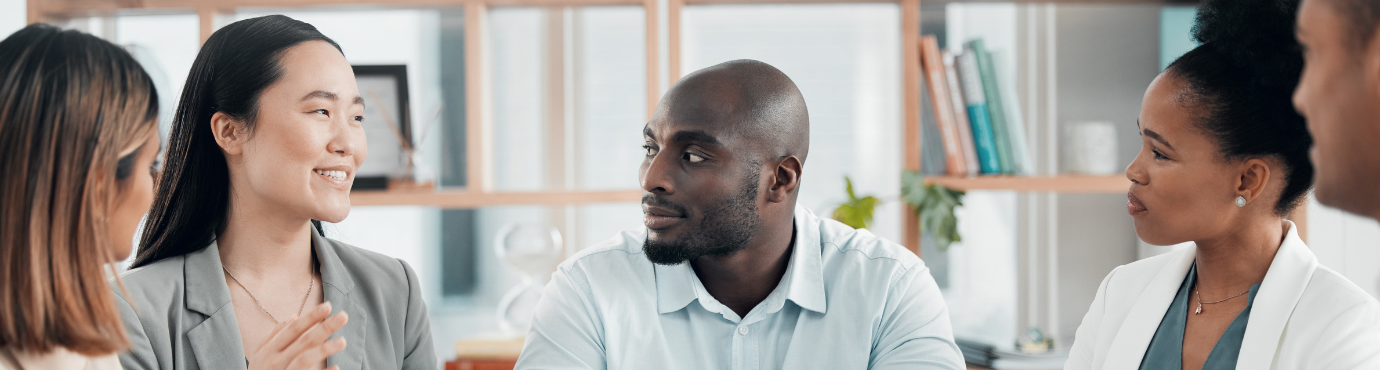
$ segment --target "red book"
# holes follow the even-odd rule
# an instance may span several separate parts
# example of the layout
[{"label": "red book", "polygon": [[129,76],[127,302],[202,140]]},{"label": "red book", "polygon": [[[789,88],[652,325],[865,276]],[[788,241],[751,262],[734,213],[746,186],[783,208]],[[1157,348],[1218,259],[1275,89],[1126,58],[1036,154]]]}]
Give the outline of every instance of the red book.
[{"label": "red book", "polygon": [[966,110],[966,106],[957,73],[955,56],[944,50],[943,56],[946,73],[949,83],[949,90],[954,108],[954,116],[958,125],[960,143],[963,149],[963,155],[967,165],[967,175],[974,176],[981,173],[970,123]]},{"label": "red book", "polygon": [[942,55],[939,50],[936,37],[932,35],[924,35],[919,42],[923,73],[936,116],[937,125],[940,132],[946,156],[945,160],[948,176],[964,176],[967,171],[967,162],[964,156],[959,131],[953,110],[954,105],[950,100],[952,96],[948,90],[949,84]]}]

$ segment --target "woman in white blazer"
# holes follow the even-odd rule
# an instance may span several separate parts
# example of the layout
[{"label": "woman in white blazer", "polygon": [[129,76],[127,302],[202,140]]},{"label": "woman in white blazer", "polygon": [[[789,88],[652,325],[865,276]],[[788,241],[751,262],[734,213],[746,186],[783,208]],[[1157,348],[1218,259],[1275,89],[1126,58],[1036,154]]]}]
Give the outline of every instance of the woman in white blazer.
[{"label": "woman in white blazer", "polygon": [[1127,205],[1139,237],[1150,244],[1167,245],[1189,242],[1190,247],[1116,268],[1104,279],[1077,333],[1066,369],[1080,369],[1380,369],[1380,303],[1337,273],[1320,265],[1285,216],[1305,201],[1314,173],[1307,154],[1311,144],[1303,119],[1293,110],[1289,100],[1303,63],[1292,33],[1298,0],[1206,1],[1200,9],[1193,36],[1202,44],[1175,61],[1147,88],[1138,124],[1143,141],[1142,151],[1125,172],[1132,183]]}]

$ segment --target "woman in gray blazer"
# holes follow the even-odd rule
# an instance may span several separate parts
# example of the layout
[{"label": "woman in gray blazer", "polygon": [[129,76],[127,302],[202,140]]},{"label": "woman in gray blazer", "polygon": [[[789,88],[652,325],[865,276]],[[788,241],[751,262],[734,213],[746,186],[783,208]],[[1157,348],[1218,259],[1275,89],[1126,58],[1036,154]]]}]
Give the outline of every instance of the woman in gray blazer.
[{"label": "woman in gray blazer", "polygon": [[319,220],[339,222],[349,214],[349,186],[367,151],[362,123],[363,105],[351,68],[338,45],[308,24],[280,15],[241,20],[216,31],[204,44],[189,75],[173,124],[165,167],[132,270],[121,275],[128,294],[119,305],[130,338],[131,350],[119,358],[126,369],[395,369],[438,369],[426,311],[415,274],[405,262],[328,239],[321,235]]}]

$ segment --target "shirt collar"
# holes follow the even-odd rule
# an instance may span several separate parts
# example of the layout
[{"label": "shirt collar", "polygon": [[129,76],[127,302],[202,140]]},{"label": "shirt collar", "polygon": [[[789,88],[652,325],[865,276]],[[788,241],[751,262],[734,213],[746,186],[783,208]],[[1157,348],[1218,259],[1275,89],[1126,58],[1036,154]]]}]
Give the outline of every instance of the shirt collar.
[{"label": "shirt collar", "polygon": [[[795,232],[795,240],[794,249],[787,269],[777,289],[785,286],[785,299],[794,302],[802,308],[824,314],[827,308],[822,265],[822,253],[817,216],[802,206],[797,206],[794,214]],[[706,309],[713,311],[721,311],[722,306],[705,291],[688,262],[671,266],[654,264],[658,301],[658,312],[663,314],[681,310],[691,302],[699,299]],[[769,312],[774,312],[780,309],[784,302],[769,297],[762,303],[767,305]]]}]

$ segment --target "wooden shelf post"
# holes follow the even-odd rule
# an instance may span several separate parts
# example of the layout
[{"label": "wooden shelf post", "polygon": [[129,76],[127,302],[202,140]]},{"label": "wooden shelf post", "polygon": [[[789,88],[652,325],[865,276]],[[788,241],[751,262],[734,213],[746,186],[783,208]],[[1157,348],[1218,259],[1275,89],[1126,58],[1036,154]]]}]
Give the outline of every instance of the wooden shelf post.
[{"label": "wooden shelf post", "polygon": [[[903,161],[905,170],[916,171],[921,170],[921,164],[920,95],[920,62],[919,47],[920,25],[920,0],[901,0],[902,61],[903,79],[903,129],[904,140]],[[904,246],[920,256],[920,236],[919,221],[911,205],[902,206],[903,216]]]}]

